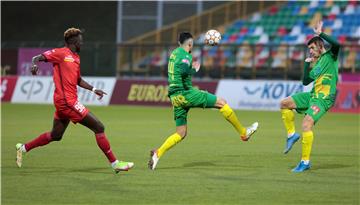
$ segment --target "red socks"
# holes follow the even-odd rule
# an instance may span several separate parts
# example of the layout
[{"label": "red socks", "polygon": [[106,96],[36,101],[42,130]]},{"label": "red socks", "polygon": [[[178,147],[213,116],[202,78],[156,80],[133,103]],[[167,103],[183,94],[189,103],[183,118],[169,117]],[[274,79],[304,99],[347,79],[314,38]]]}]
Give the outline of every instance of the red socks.
[{"label": "red socks", "polygon": [[110,147],[110,145],[108,139],[106,137],[105,133],[97,133],[96,135],[95,133],[96,139],[96,141],[100,149],[101,149],[108,159],[110,163],[111,163],[117,160],[113,153]]},{"label": "red socks", "polygon": [[29,142],[25,144],[26,153],[27,152],[31,150],[31,149],[41,146],[43,146],[47,144],[52,141],[52,140],[50,132],[48,132],[41,134],[41,135]]},{"label": "red socks", "polygon": [[[108,140],[106,137],[105,133],[97,133],[99,134],[95,134],[96,138],[96,141],[100,149],[101,149],[108,159],[110,163],[111,163],[117,160],[113,153],[110,147],[110,145]],[[41,134],[41,135],[29,142],[25,144],[26,153],[27,152],[28,152],[34,148],[45,145],[52,141],[51,135],[50,132],[48,132]]]}]

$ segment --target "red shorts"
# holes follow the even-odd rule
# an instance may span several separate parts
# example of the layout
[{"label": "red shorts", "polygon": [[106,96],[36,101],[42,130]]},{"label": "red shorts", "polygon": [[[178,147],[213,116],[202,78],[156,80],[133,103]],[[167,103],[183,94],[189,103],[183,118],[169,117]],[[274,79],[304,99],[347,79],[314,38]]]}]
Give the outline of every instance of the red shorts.
[{"label": "red shorts", "polygon": [[79,122],[88,114],[89,110],[83,105],[78,101],[76,101],[72,106],[63,103],[59,104],[57,104],[55,103],[56,110],[54,114],[54,118],[57,119],[68,119],[75,123]]}]

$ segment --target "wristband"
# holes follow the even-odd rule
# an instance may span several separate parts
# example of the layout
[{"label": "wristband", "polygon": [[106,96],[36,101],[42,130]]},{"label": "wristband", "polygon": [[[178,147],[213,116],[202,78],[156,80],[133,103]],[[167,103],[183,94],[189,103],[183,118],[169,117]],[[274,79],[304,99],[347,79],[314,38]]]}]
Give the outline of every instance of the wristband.
[{"label": "wristband", "polygon": [[92,90],[92,92],[96,92],[94,91],[98,88],[93,87]]}]

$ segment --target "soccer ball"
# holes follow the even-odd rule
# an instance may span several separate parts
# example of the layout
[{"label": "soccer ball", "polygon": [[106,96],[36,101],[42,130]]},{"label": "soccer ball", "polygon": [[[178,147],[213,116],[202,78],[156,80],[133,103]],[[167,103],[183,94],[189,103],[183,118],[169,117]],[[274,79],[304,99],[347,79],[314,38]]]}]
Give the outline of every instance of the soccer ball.
[{"label": "soccer ball", "polygon": [[212,30],[207,31],[205,35],[205,44],[212,46],[213,46],[217,45],[220,41],[221,40],[221,36],[220,32],[219,32],[216,30],[212,29]]}]

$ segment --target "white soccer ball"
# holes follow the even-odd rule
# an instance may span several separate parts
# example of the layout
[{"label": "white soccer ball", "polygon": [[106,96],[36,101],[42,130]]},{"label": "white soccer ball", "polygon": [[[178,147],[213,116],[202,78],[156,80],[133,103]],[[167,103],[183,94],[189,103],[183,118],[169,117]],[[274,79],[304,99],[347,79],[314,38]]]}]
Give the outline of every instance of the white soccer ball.
[{"label": "white soccer ball", "polygon": [[214,46],[218,44],[219,44],[220,40],[221,40],[221,36],[220,32],[216,31],[218,30],[210,29],[212,30],[207,31],[205,35],[205,44],[212,46]]}]

